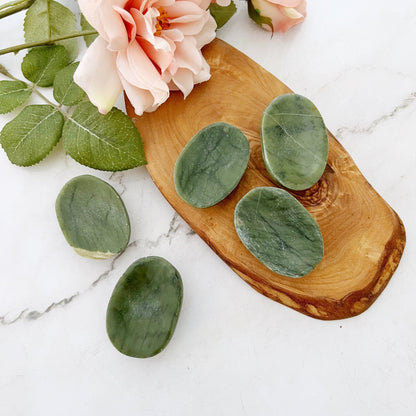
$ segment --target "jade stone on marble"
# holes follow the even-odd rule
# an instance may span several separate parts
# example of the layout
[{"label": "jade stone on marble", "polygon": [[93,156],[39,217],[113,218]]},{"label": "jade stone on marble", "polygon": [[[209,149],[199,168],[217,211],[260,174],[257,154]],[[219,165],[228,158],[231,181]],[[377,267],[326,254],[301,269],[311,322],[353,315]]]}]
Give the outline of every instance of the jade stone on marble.
[{"label": "jade stone on marble", "polygon": [[168,261],[159,257],[147,257],[138,260],[131,265],[120,279],[115,288],[108,304],[106,323],[108,336],[117,350],[124,354],[132,357],[143,358],[151,357],[163,350],[171,338],[175,329],[182,304],[183,292],[182,280],[178,272]]},{"label": "jade stone on marble", "polygon": [[263,115],[261,125],[261,136],[262,154],[266,168],[274,181],[290,190],[304,190],[311,187],[321,178],[326,166],[328,155],[328,137],[326,127],[318,110],[310,100],[300,95],[294,94],[284,94],[274,99],[266,109]]},{"label": "jade stone on marble", "polygon": [[240,239],[245,246],[257,259],[274,272],[289,277],[301,277],[307,275],[318,265],[322,258],[324,249],[322,236],[318,224],[306,209],[291,195],[286,190],[270,187],[259,187],[248,192],[237,204],[234,216],[235,228]]},{"label": "jade stone on marble", "polygon": [[229,195],[237,186],[247,167],[250,151],[248,139],[237,127],[223,122],[218,122],[205,127],[194,136],[185,147],[179,156],[175,165],[174,174],[174,180],[176,191],[181,198],[190,205],[199,208],[205,208],[215,205]]},{"label": "jade stone on marble", "polygon": [[127,246],[130,236],[130,222],[124,205],[118,193],[106,182],[96,177],[89,175],[83,175],[74,178],[67,182],[58,195],[55,206],[60,227],[67,241],[79,255],[100,259],[104,259],[115,255],[123,251]]}]

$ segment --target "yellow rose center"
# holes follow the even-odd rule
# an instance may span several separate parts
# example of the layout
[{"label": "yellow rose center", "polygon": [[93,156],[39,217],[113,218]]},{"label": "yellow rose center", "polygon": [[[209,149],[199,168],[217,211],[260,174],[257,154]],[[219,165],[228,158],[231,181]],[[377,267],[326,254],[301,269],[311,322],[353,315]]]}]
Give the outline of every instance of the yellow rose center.
[{"label": "yellow rose center", "polygon": [[157,21],[155,27],[156,30],[154,34],[157,36],[161,36],[162,30],[166,30],[170,28],[170,24],[168,20],[168,16],[166,10],[162,7],[161,6],[158,10],[160,14],[157,18]]}]

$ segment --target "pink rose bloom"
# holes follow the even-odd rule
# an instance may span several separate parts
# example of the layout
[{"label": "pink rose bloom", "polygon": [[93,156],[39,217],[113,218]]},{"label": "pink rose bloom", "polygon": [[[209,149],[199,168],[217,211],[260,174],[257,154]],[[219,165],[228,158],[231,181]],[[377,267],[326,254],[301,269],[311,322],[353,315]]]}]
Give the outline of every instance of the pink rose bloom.
[{"label": "pink rose bloom", "polygon": [[[306,15],[306,0],[250,0],[255,9],[259,11],[261,16],[270,18],[273,26],[273,31],[284,33],[293,26],[303,21]],[[261,26],[267,30],[271,30],[270,26],[265,24]]]},{"label": "pink rose bloom", "polygon": [[92,103],[104,114],[108,112],[123,89],[139,116],[145,111],[153,111],[168,98],[170,90],[181,90],[186,98],[196,83],[207,81],[210,77],[210,69],[201,52],[201,48],[215,38],[216,23],[207,10],[210,0],[78,0],[82,12],[90,24],[98,31],[99,35],[87,50],[74,75],[74,80],[87,94]]}]

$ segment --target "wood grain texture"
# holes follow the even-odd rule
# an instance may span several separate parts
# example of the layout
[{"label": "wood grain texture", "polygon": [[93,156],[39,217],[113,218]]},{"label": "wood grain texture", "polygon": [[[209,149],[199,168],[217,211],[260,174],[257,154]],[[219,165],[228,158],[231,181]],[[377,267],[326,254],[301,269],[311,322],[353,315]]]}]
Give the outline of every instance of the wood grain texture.
[{"label": "wood grain texture", "polygon": [[[324,256],[317,268],[305,277],[297,279],[284,277],[272,272],[251,255],[239,240],[234,227],[233,216],[236,203],[250,190],[259,186],[276,186],[270,179],[262,159],[260,143],[260,124],[263,111],[276,96],[291,92],[285,85],[249,58],[226,43],[217,39],[205,48],[203,53],[211,67],[212,78],[207,82],[196,86],[186,101],[180,93],[174,93],[156,112],[137,117],[127,101],[127,109],[143,138],[149,173],[162,193],[177,212],[238,275],[259,292],[272,299],[309,316],[326,320],[346,318],[360,314],[368,308],[384,289],[399,263],[405,244],[405,230],[400,218],[375,191],[362,175],[349,155],[336,139],[329,133],[330,145],[328,163],[320,181],[310,189],[291,193],[301,202],[317,221],[321,229],[324,242]],[[249,139],[251,152],[248,168],[237,188],[221,203],[206,209],[193,208],[182,201],[175,192],[173,173],[175,162],[186,143],[203,127],[216,121],[223,121],[239,127]]]}]

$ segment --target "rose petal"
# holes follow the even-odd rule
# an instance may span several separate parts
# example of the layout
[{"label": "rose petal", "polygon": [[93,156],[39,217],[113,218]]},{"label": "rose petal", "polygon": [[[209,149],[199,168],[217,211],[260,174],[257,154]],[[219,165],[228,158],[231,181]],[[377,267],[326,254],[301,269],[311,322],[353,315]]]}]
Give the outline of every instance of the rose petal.
[{"label": "rose petal", "polygon": [[201,48],[209,43],[216,37],[216,33],[215,33],[217,26],[217,25],[214,19],[210,14],[209,17],[207,21],[201,31],[201,32],[195,35],[194,36],[196,40],[196,44],[197,48],[201,49]]},{"label": "rose petal", "polygon": [[217,4],[222,7],[225,7],[230,5],[231,1],[232,0],[216,0],[216,4]]},{"label": "rose petal", "polygon": [[192,91],[194,84],[206,81],[210,78],[210,69],[201,52],[196,47],[196,40],[192,37],[185,37],[184,41],[180,44],[177,45],[177,49],[175,55],[175,61],[179,67],[175,74],[172,77],[172,81],[183,93],[185,98]]},{"label": "rose petal", "polygon": [[130,0],[129,5],[130,8],[134,8],[138,10],[143,14],[147,8],[152,7],[148,5],[150,4],[151,5],[157,1],[158,0]]},{"label": "rose petal", "polygon": [[131,13],[127,12],[126,10],[121,8],[117,6],[114,6],[114,10],[120,15],[124,22],[126,30],[127,31],[129,32],[129,38],[132,39],[136,37],[137,29],[136,23]]},{"label": "rose petal", "polygon": [[188,69],[195,74],[199,73],[202,67],[202,56],[200,52],[196,47],[196,41],[193,37],[189,36],[185,36],[184,40],[176,45],[177,46],[174,58],[176,63],[180,69],[183,68]]},{"label": "rose petal", "polygon": [[183,69],[179,69],[176,73],[172,78],[173,83],[181,90],[184,96],[184,100],[187,97],[192,90],[194,85],[192,73],[189,70],[181,68]]},{"label": "rose petal", "polygon": [[197,36],[201,32],[211,16],[210,16],[209,12],[204,12],[204,14],[199,16],[191,15],[176,19],[170,20],[170,27],[173,29],[177,28],[185,35]]},{"label": "rose petal", "polygon": [[163,42],[168,46],[160,46],[154,45],[144,40],[141,41],[140,44],[142,48],[148,57],[159,67],[161,74],[165,72],[172,62],[173,60],[173,52],[170,47],[168,41],[160,37],[156,37],[156,43],[159,44]]},{"label": "rose petal", "polygon": [[74,75],[74,80],[87,94],[90,100],[99,110],[103,114],[107,113],[113,106],[117,98],[122,90],[122,86],[118,76],[116,64],[116,53],[107,49],[107,43],[100,35],[89,47],[83,57]]},{"label": "rose petal", "polygon": [[128,43],[127,33],[122,19],[118,12],[114,10],[113,5],[123,9],[128,0],[79,0],[79,5],[82,12],[88,21],[99,33],[105,39],[109,42],[110,49],[115,50],[119,50],[125,48]]},{"label": "rose petal", "polygon": [[294,8],[284,7],[285,14],[290,18],[293,19],[297,19],[304,18],[304,16],[295,9]]},{"label": "rose petal", "polygon": [[290,7],[294,8],[298,6],[303,0],[266,0],[272,3],[286,7]]},{"label": "rose petal", "polygon": [[117,58],[117,68],[126,81],[132,85],[141,89],[148,90],[153,95],[155,102],[159,104],[165,101],[169,95],[169,89],[150,59],[137,42],[132,42],[125,51],[119,52]]},{"label": "rose petal", "polygon": [[144,15],[136,9],[131,9],[130,13],[134,20],[137,28],[137,35],[145,39],[149,42],[153,43],[154,39],[154,28],[156,20],[158,13],[155,9],[151,9]]},{"label": "rose petal", "polygon": [[175,3],[175,0],[158,0],[154,2],[156,8],[162,7],[166,7],[170,6]]},{"label": "rose petal", "polygon": [[95,29],[99,31],[102,29],[102,25],[100,24],[100,20],[98,17],[97,11],[101,2],[101,0],[78,0],[78,3],[81,11],[86,19]]},{"label": "rose petal", "polygon": [[[288,17],[283,6],[274,4],[267,0],[252,0],[253,6],[260,12],[261,16],[269,17],[272,21],[274,31],[281,32],[283,33],[290,29],[293,26],[303,21],[304,17],[299,18],[295,19]],[[302,7],[304,2],[302,2]]]},{"label": "rose petal", "polygon": [[184,36],[184,34],[178,29],[168,29],[163,31],[161,35],[162,37],[167,38],[174,42],[179,42],[183,40]]},{"label": "rose petal", "polygon": [[186,69],[179,69],[176,73],[172,78],[172,82],[174,85],[170,85],[170,90],[176,90],[175,86],[184,94],[184,100],[192,90],[195,84],[207,81],[210,77],[209,67],[205,60],[202,70],[196,75],[192,74],[193,73]]},{"label": "rose petal", "polygon": [[202,60],[202,68],[199,73],[194,76],[194,84],[196,84],[204,82],[209,80],[211,76],[210,72],[210,68],[208,64],[201,54]]},{"label": "rose petal", "polygon": [[[100,8],[98,12],[105,32],[101,34],[104,36],[109,43],[108,48],[115,51],[125,49],[129,41],[126,28],[122,18],[118,12],[114,8],[117,4],[113,4],[114,7],[108,8]],[[106,0],[114,2],[116,0]]]},{"label": "rose petal", "polygon": [[304,18],[303,14],[302,16],[301,14],[299,18],[292,18],[287,15],[286,11],[287,9],[283,7],[279,6],[278,5],[279,11],[279,12],[275,14],[275,18],[272,17],[273,24],[274,30],[283,33],[287,32],[288,30],[297,24],[303,22]]},{"label": "rose petal", "polygon": [[211,3],[211,0],[187,0],[194,3],[202,9],[206,11]]},{"label": "rose petal", "polygon": [[205,13],[205,10],[202,10],[199,6],[194,3],[190,1],[182,1],[178,0],[172,5],[166,8],[167,13],[170,21],[177,19],[194,19],[201,15]]},{"label": "rose petal", "polygon": [[148,90],[144,90],[137,87],[131,84],[122,76],[120,76],[121,81],[126,94],[134,108],[136,114],[140,116],[144,113],[143,112],[153,111],[159,106],[155,104],[154,98]]}]

